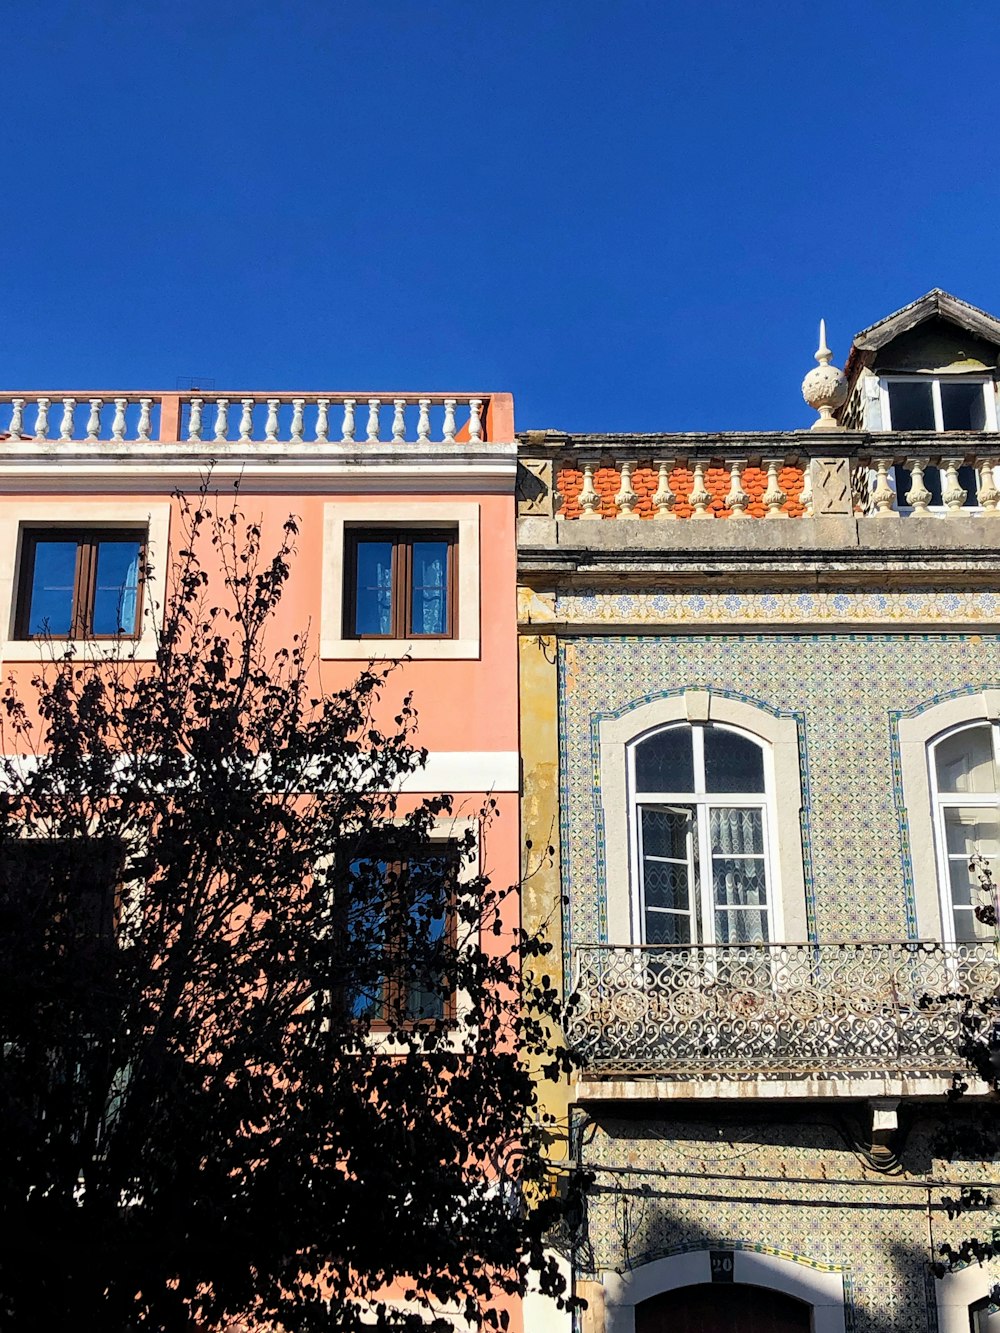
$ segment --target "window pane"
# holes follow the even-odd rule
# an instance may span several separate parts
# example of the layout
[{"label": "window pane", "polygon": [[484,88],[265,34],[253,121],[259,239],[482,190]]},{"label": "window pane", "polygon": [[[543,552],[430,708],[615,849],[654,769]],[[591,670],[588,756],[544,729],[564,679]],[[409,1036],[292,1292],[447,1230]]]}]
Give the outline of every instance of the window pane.
[{"label": "window pane", "polygon": [[739,911],[741,910],[721,911],[717,910],[715,914],[716,941],[721,944],[751,944],[768,942],[766,910]]},{"label": "window pane", "polygon": [[135,634],[137,629],[138,597],[141,543],[136,540],[110,540],[100,542],[98,548],[95,596],[93,612],[92,633],[100,635]]},{"label": "window pane", "polygon": [[[980,383],[946,382],[942,381],[940,387],[943,423],[943,430],[963,430],[980,431],[985,429],[985,411],[984,386]],[[892,421],[895,427],[895,416]]]},{"label": "window pane", "polygon": [[915,382],[895,381],[888,384],[891,424],[892,430],[936,430],[933,407],[932,386],[930,381]]},{"label": "window pane", "polygon": [[648,911],[645,916],[645,943],[649,945],[675,945],[691,943],[691,920],[688,914]]},{"label": "window pane", "polygon": [[31,635],[50,635],[56,637],[66,637],[71,633],[73,616],[73,598],[77,553],[77,541],[60,541],[40,540],[35,543],[27,632]]},{"label": "window pane", "polygon": [[355,623],[353,632],[358,635],[390,635],[392,631],[392,543],[388,541],[358,541],[356,549],[357,570],[355,594]]},{"label": "window pane", "polygon": [[967,861],[976,853],[992,860],[1000,853],[1000,832],[997,809],[959,808],[944,809],[944,818],[946,837],[946,849],[949,856]]},{"label": "window pane", "polygon": [[757,809],[713,808],[710,812],[710,837],[713,855],[762,855],[764,850],[763,835],[763,812]]},{"label": "window pane", "polygon": [[725,729],[708,726],[704,733],[706,777],[706,790],[710,793],[762,793],[764,789],[763,751],[759,745],[747,738]]},{"label": "window pane", "polygon": [[375,1021],[386,1019],[388,1004],[385,951],[387,930],[385,905],[382,896],[388,867],[385,862],[358,860],[351,863],[352,884],[347,903],[347,928],[348,946],[345,968],[349,1010],[355,1018]]},{"label": "window pane", "polygon": [[989,794],[997,791],[997,776],[994,759],[991,726],[987,725],[967,728],[944,739],[935,746],[935,761],[939,791],[944,793]]},{"label": "window pane", "polygon": [[657,733],[640,743],[636,748],[636,786],[638,792],[694,792],[692,740],[690,727],[682,726],[667,729]]},{"label": "window pane", "polygon": [[443,1018],[445,1010],[446,979],[444,974],[447,904],[454,878],[454,860],[446,857],[429,857],[423,861],[410,863],[405,878],[405,891],[410,904],[409,934],[405,970],[406,1016],[411,1019]]},{"label": "window pane", "polygon": [[970,857],[977,854],[988,857],[995,872],[1000,846],[1000,818],[997,811],[968,808],[953,808],[944,810],[945,831],[949,884],[954,913],[956,939],[972,940],[992,937],[993,929],[975,919],[974,908],[989,905],[989,896],[980,889],[977,874],[969,868]]},{"label": "window pane", "polygon": [[409,632],[416,634],[442,635],[448,631],[447,617],[448,591],[447,582],[449,543],[442,541],[415,541],[412,546],[412,621]]}]

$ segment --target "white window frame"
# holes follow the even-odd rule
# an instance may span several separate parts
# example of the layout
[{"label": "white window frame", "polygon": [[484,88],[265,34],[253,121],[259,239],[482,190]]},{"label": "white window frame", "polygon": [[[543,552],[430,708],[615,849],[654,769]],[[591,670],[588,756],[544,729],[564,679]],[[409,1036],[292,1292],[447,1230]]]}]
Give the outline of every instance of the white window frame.
[{"label": "white window frame", "polygon": [[[72,649],[89,661],[120,657],[141,661],[155,660],[159,630],[163,622],[168,556],[168,547],[171,507],[169,501],[146,503],[137,502],[62,500],[56,498],[24,502],[16,497],[0,501],[0,632],[3,636],[0,654],[4,662],[38,662],[56,660]],[[30,530],[62,528],[93,530],[131,528],[145,532],[147,576],[142,588],[140,633],[136,638],[124,637],[120,640],[20,639],[14,637],[17,592],[20,586],[23,537]]]},{"label": "white window frame", "polygon": [[892,383],[930,383],[935,423],[934,430],[939,433],[950,434],[944,430],[941,396],[941,383],[975,383],[981,385],[985,406],[984,432],[997,432],[998,424],[995,393],[992,379],[988,376],[972,375],[948,376],[904,375],[888,375],[879,377],[882,430],[895,430],[892,424],[889,387]]},{"label": "white window frame", "polygon": [[708,721],[726,724],[764,745],[772,766],[773,812],[769,842],[773,873],[772,911],[775,942],[804,942],[808,936],[804,864],[801,831],[802,793],[798,728],[794,717],[778,717],[763,708],[695,687],[637,705],[619,716],[603,719],[599,725],[600,798],[603,810],[608,943],[633,945],[642,935],[636,933],[630,864],[628,746],[637,739],[674,721]]},{"label": "white window frame", "polygon": [[[480,657],[480,504],[431,499],[399,501],[337,501],[324,504],[324,538],[322,564],[320,658],[360,661],[398,660],[406,656],[413,660],[468,660]],[[455,592],[455,638],[400,640],[344,637],[344,584],[346,529],[358,530],[368,526],[381,532],[393,527],[408,531],[423,528],[438,530],[452,528],[457,532],[457,560],[458,582]]]},{"label": "white window frame", "polygon": [[[1000,791],[992,793],[943,793],[938,788],[937,765],[937,748],[943,742],[964,732],[988,726],[992,742],[995,771],[1000,773],[1000,720],[979,719],[965,722],[941,732],[928,743],[927,752],[929,791],[933,810],[934,833],[943,940],[948,943],[958,943],[955,919],[955,906],[952,898],[950,869],[945,820],[945,811],[950,808],[972,808],[995,811],[1000,823]],[[1000,864],[992,867],[995,875],[1000,875]],[[988,941],[990,936],[984,935],[982,939]],[[988,905],[984,896],[982,905]]]},{"label": "white window frame", "polygon": [[[777,871],[774,843],[770,830],[775,829],[773,761],[769,746],[759,738],[737,727],[716,722],[695,723],[678,720],[634,738],[628,747],[630,862],[632,939],[646,943],[642,837],[640,811],[644,808],[671,805],[695,807],[695,836],[698,841],[698,876],[690,852],[688,857],[690,944],[716,945],[714,886],[709,813],[712,808],[760,810],[762,815],[767,929],[766,943],[775,943],[775,890]],[[763,754],[764,793],[715,793],[705,790],[704,741],[707,726],[750,740]],[[635,772],[637,748],[662,732],[683,729],[692,735],[694,792],[645,792],[640,796]],[[726,947],[738,947],[737,941]]]},{"label": "white window frame", "polygon": [[902,790],[906,818],[918,938],[951,942],[955,933],[951,917],[950,886],[942,883],[938,850],[941,840],[936,833],[936,809],[932,794],[932,743],[965,724],[1000,721],[1000,689],[990,688],[975,694],[960,694],[898,721]]}]

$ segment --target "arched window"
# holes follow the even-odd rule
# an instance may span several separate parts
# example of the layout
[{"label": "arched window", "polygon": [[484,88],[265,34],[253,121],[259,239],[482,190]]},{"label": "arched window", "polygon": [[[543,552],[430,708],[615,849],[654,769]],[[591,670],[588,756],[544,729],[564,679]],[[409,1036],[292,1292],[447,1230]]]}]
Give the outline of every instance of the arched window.
[{"label": "arched window", "polygon": [[976,920],[974,908],[987,902],[977,886],[976,870],[970,870],[970,860],[977,855],[986,858],[996,879],[1000,867],[1000,725],[986,720],[950,731],[930,743],[930,779],[935,818],[935,835],[945,934],[961,942],[992,936],[994,929]]},{"label": "arched window", "polygon": [[726,944],[757,943],[773,940],[771,871],[769,850],[770,798],[765,748],[756,740],[726,725],[682,722],[664,727],[632,743],[628,755],[633,891],[636,920],[643,943],[668,945],[700,942]]}]

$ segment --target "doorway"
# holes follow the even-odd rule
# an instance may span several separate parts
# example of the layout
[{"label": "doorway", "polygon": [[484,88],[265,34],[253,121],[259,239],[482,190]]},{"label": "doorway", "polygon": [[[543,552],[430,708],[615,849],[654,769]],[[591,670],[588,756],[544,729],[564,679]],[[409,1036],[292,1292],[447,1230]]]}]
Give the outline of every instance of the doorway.
[{"label": "doorway", "polygon": [[635,1306],[635,1333],[811,1333],[813,1325],[810,1305],[792,1297],[757,1286],[708,1284],[701,1284],[662,1293]]}]

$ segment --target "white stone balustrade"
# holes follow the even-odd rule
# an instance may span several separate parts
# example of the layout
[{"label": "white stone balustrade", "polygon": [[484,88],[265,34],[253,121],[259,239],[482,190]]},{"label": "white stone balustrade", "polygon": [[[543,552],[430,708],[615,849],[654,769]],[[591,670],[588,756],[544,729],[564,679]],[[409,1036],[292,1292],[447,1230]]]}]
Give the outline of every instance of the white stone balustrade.
[{"label": "white stone balustrade", "polygon": [[947,1074],[964,1066],[958,1051],[962,1033],[955,992],[989,1000],[1000,986],[1000,966],[993,941],[956,944],[907,941],[849,941],[825,943],[647,946],[580,945],[574,951],[574,999],[566,1034],[587,1069],[604,1074],[671,1077],[749,1075],[851,1076],[877,1070],[905,1074]]},{"label": "white stone balustrade", "polygon": [[[611,456],[588,451],[553,459],[553,513],[558,519],[634,521],[645,515],[655,520],[761,519],[765,521],[829,516],[870,515],[881,518],[1000,516],[1000,441],[989,454],[946,457],[939,455],[828,458],[808,455],[764,456]],[[579,482],[561,491],[557,479],[563,474],[578,474]],[[789,491],[782,489],[782,475],[790,468]],[[856,492],[850,498],[845,478],[853,478]]]},{"label": "white stone balustrade", "polygon": [[110,443],[185,442],[189,444],[260,443],[267,445],[350,444],[478,444],[489,438],[512,440],[514,428],[508,398],[502,405],[499,423],[491,415],[496,395],[477,394],[253,393],[221,392],[145,393],[79,391],[0,394],[0,440]]}]

